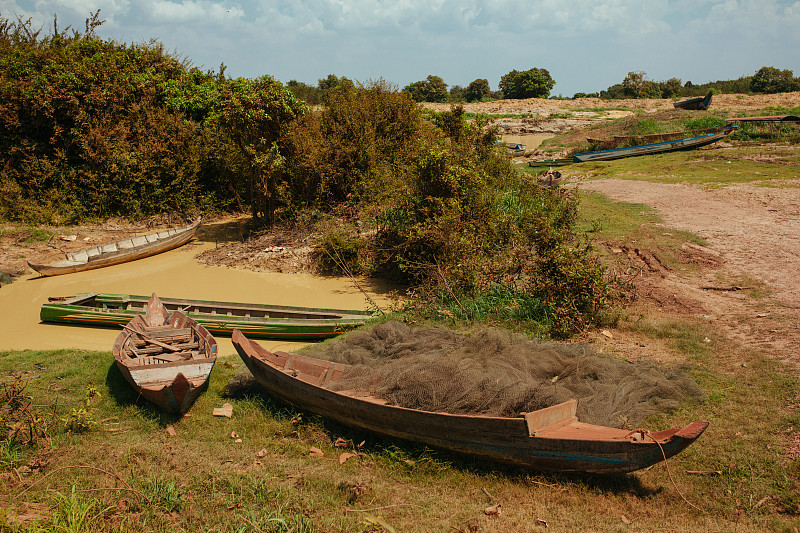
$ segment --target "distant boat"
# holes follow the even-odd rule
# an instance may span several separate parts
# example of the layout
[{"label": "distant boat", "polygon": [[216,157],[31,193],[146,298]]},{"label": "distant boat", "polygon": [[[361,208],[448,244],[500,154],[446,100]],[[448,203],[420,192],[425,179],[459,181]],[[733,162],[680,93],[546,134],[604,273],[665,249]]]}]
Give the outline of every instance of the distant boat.
[{"label": "distant boat", "polygon": [[51,276],[77,272],[105,267],[128,262],[158,254],[181,246],[191,240],[202,219],[199,216],[192,224],[183,227],[166,229],[147,235],[126,238],[113,242],[98,245],[73,252],[66,253],[66,260],[49,265],[36,264],[28,261],[28,265],[43,276]]},{"label": "distant boat", "polygon": [[[169,311],[179,310],[203,326],[213,334],[231,335],[235,327],[254,337],[305,340],[318,340],[333,337],[363,325],[375,315],[368,311],[316,308],[185,299],[164,297],[159,299]],[[144,296],[120,294],[80,293],[72,296],[52,297],[41,306],[40,317],[41,321],[90,326],[108,326],[117,327],[128,323],[134,316],[144,314],[148,306],[148,298]]]},{"label": "distant boat", "polygon": [[139,395],[163,409],[175,413],[185,413],[207,386],[210,373],[215,363],[217,355],[217,342],[205,328],[179,311],[168,312],[154,292],[148,302],[146,314],[134,316],[115,340],[112,350],[116,365],[124,377]]},{"label": "distant boat", "polygon": [[699,97],[679,102],[673,103],[674,107],[687,110],[706,110],[710,105],[712,99],[713,91],[709,91],[705,97]]},{"label": "distant boat", "polygon": [[525,154],[527,149],[526,145],[518,143],[508,142],[496,142],[495,144],[500,147],[504,149],[506,154],[510,156],[520,156]]},{"label": "distant boat", "polygon": [[388,404],[380,398],[330,389],[343,375],[349,365],[283,352],[270,352],[237,330],[231,338],[235,348],[258,383],[273,397],[307,411],[377,435],[414,441],[477,458],[536,470],[608,474],[620,474],[645,468],[677,454],[693,443],[706,429],[708,422],[692,422],[683,428],[674,428],[652,433],[642,430],[633,431],[583,423],[576,419],[577,400],[572,400],[515,417],[455,414],[417,410]]},{"label": "distant boat", "polygon": [[529,167],[546,167],[561,166],[568,165],[574,163],[573,158],[562,158],[558,159],[552,159],[529,161],[528,164]]},{"label": "distant boat", "polygon": [[725,137],[739,127],[728,124],[718,132],[664,142],[612,149],[580,153],[573,155],[573,161],[577,163],[581,162],[602,161],[651,154],[692,149],[708,145],[718,141]]}]

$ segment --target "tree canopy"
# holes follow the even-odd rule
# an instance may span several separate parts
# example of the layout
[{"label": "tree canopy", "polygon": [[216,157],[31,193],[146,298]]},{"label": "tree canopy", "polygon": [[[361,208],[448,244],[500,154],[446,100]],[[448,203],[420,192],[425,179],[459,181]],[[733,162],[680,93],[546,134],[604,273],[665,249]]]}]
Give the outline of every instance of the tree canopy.
[{"label": "tree canopy", "polygon": [[533,68],[522,72],[514,70],[501,77],[499,87],[503,94],[503,99],[542,98],[547,98],[555,83],[547,69]]}]

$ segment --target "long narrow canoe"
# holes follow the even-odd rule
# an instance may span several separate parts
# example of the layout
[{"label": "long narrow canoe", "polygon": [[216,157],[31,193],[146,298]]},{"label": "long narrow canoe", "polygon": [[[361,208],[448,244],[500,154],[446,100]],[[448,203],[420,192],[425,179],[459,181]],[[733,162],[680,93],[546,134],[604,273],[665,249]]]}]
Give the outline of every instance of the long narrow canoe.
[{"label": "long narrow canoe", "polygon": [[679,102],[673,103],[674,107],[686,110],[707,110],[711,103],[713,91],[709,91],[705,97],[700,97],[694,98]]},{"label": "long narrow canoe", "polygon": [[650,466],[678,453],[694,442],[708,426],[708,422],[692,422],[682,429],[674,428],[652,433],[642,430],[631,431],[582,423],[575,417],[577,401],[573,400],[514,418],[451,414],[411,409],[390,405],[378,398],[333,391],[330,386],[342,377],[347,365],[315,359],[285,352],[269,352],[237,330],[233,333],[232,341],[242,359],[259,384],[271,395],[279,400],[346,425],[387,437],[414,441],[481,459],[524,467],[536,470],[614,474],[626,473]]},{"label": "long narrow canoe", "polygon": [[108,243],[98,245],[88,248],[66,253],[66,260],[48,265],[37,264],[28,261],[28,265],[43,276],[52,276],[77,272],[105,267],[132,261],[158,254],[181,246],[193,238],[196,230],[200,224],[201,218],[199,217],[191,224],[183,227],[166,229],[147,235],[131,237]]},{"label": "long narrow canoe", "polygon": [[217,357],[217,342],[203,326],[178,311],[169,312],[154,293],[149,300],[146,314],[134,316],[115,340],[113,347],[113,354],[116,364],[123,376],[139,395],[163,409],[173,413],[186,413],[200,393],[207,388],[209,376]]},{"label": "long narrow canoe", "polygon": [[[173,298],[160,298],[169,311],[180,310],[214,334],[231,335],[236,327],[253,337],[274,339],[315,340],[333,337],[363,325],[375,315],[368,311],[300,307]],[[135,316],[145,313],[148,300],[147,296],[97,293],[82,293],[71,296],[63,297],[51,297],[48,302],[41,306],[40,317],[41,321],[90,326],[105,326],[116,327],[126,324]]]},{"label": "long narrow canoe", "polygon": [[722,139],[739,127],[729,124],[718,132],[670,141],[657,143],[589,152],[580,153],[573,155],[573,162],[583,162],[613,160],[621,158],[699,148],[716,142]]}]

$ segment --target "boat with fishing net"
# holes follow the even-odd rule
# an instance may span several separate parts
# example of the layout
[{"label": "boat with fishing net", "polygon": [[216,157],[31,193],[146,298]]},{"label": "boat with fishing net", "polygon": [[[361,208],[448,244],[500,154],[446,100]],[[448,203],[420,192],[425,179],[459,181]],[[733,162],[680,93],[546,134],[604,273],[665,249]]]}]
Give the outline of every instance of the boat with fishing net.
[{"label": "boat with fishing net", "polygon": [[[401,406],[376,393],[374,376],[366,373],[365,387],[355,385],[349,374],[360,374],[364,365],[352,365],[279,351],[270,352],[237,330],[232,335],[233,344],[255,380],[273,397],[307,411],[380,436],[414,441],[478,459],[546,471],[619,474],[646,468],[677,454],[693,443],[706,429],[708,422],[692,422],[684,427],[652,432],[646,430],[617,428],[581,422],[577,417],[578,403],[574,398],[513,416],[443,412]],[[442,387],[428,381],[427,386],[417,387],[428,392],[435,389],[439,396],[446,396],[448,386],[457,380],[441,370],[455,365],[447,364],[438,368],[427,360],[422,360],[423,373],[429,366],[441,379]],[[378,336],[389,339],[402,350],[409,350],[411,345],[384,328]],[[380,351],[386,351],[359,331],[361,345]],[[397,382],[409,389],[415,385],[401,369]],[[408,366],[396,353],[389,356],[398,368]],[[485,404],[500,404],[498,393],[492,392]],[[436,339],[434,344],[452,351],[447,342]],[[469,394],[457,391],[459,403]],[[551,381],[555,388],[558,375]],[[396,389],[394,382],[389,388]]]}]

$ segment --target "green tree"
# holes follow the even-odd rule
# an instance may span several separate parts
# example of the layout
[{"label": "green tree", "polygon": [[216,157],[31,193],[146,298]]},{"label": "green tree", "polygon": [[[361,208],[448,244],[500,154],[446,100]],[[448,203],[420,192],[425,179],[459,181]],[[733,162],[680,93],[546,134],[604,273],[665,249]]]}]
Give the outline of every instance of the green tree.
[{"label": "green tree", "polygon": [[675,96],[679,96],[681,93],[682,85],[682,81],[678,78],[673,77],[665,81],[659,83],[660,91],[663,98],[669,98]]},{"label": "green tree", "polygon": [[414,101],[421,102],[434,102],[438,103],[445,102],[448,97],[447,85],[440,76],[429,75],[425,80],[414,82],[406,86],[403,91],[411,97]]},{"label": "green tree", "polygon": [[487,79],[476,79],[468,85],[465,94],[467,102],[480,101],[484,98],[489,97],[491,93],[491,90]]},{"label": "green tree", "polygon": [[768,93],[790,92],[800,90],[800,80],[794,78],[792,70],[780,70],[774,67],[770,67],[762,66],[755,74],[752,79],[750,84],[750,88],[753,92]]},{"label": "green tree", "polygon": [[533,68],[522,72],[514,70],[501,77],[499,87],[503,94],[503,99],[542,98],[547,98],[555,83],[547,69]]},{"label": "green tree", "polygon": [[254,80],[239,78],[232,80],[223,87],[219,103],[219,121],[223,128],[235,142],[249,165],[249,192],[251,209],[254,219],[272,224],[275,220],[275,210],[285,193],[284,184],[279,178],[284,159],[280,152],[278,142],[287,125],[303,113],[304,107],[296,97],[270,76],[266,75]]},{"label": "green tree", "polygon": [[646,73],[639,71],[633,71],[628,73],[622,84],[623,95],[627,98],[637,99],[640,98],[661,98],[662,96],[660,85],[647,79]]}]

